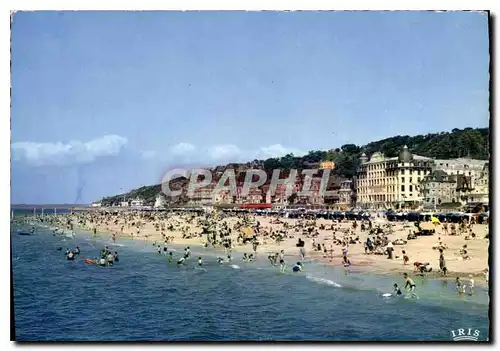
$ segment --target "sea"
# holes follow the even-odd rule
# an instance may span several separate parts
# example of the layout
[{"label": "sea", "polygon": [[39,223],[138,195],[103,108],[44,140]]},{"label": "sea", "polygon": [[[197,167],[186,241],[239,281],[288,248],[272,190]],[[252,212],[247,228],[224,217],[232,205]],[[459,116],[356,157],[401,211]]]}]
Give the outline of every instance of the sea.
[{"label": "sea", "polygon": [[[364,273],[353,269],[348,271],[340,267],[329,267],[306,258],[304,272],[294,273],[289,269],[283,274],[269,263],[265,254],[261,254],[255,262],[245,263],[241,261],[242,254],[234,253],[232,264],[218,264],[216,258],[224,253],[213,249],[191,246],[193,258],[180,267],[175,262],[183,253],[184,247],[170,246],[175,261],[169,264],[167,256],[158,254],[152,242],[122,239],[113,243],[107,235],[94,236],[86,231],[77,231],[75,236],[54,236],[51,229],[37,226],[33,236],[18,235],[17,230],[29,230],[30,225],[15,223],[11,227],[11,241],[15,340],[20,341],[452,341],[453,332],[459,329],[479,331],[478,341],[489,340],[489,296],[487,287],[477,286],[474,296],[458,296],[453,282],[414,277],[417,297],[384,297],[383,293],[391,293],[394,282],[404,287],[404,279],[399,275],[379,275]],[[96,257],[105,245],[118,252],[120,260],[112,267],[102,267],[86,264],[83,259]],[[65,260],[64,252],[77,246],[82,250],[74,261]],[[285,256],[290,266],[299,259],[295,256]],[[195,262],[201,256],[205,263],[200,269]],[[15,217],[28,215],[29,211],[16,211]]]}]

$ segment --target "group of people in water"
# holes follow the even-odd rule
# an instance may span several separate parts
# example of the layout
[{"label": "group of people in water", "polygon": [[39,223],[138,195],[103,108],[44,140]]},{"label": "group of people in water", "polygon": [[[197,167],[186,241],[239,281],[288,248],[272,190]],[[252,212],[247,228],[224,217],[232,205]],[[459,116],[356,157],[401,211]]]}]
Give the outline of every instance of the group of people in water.
[{"label": "group of people in water", "polygon": [[[77,245],[76,248],[72,250],[68,249],[66,249],[65,254],[66,259],[69,260],[74,260],[76,256],[80,254],[80,249]],[[62,247],[60,247],[56,250],[61,251],[62,251]]]},{"label": "group of people in water", "polygon": [[[88,258],[84,261],[89,264],[93,264],[101,266],[112,266],[114,263],[119,261],[118,251],[113,252],[106,246],[102,249],[100,257],[92,259]],[[81,252],[79,246],[76,246],[76,248],[71,250],[66,248],[65,255],[66,259],[73,261],[78,254],[79,256]],[[56,251],[62,251],[62,247],[58,247]]]}]

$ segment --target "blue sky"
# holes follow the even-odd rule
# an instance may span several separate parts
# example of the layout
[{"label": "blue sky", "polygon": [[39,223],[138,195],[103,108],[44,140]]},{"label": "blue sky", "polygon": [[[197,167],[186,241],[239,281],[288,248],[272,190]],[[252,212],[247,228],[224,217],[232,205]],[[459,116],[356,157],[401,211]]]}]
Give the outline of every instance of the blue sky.
[{"label": "blue sky", "polygon": [[107,195],[160,181],[166,169],[186,163],[219,164],[336,147],[349,143],[362,144],[390,136],[444,131],[455,128],[488,126],[489,116],[489,60],[487,15],[470,12],[68,12],[21,12],[14,15],[12,26],[12,173],[11,202],[16,203],[87,203]]}]

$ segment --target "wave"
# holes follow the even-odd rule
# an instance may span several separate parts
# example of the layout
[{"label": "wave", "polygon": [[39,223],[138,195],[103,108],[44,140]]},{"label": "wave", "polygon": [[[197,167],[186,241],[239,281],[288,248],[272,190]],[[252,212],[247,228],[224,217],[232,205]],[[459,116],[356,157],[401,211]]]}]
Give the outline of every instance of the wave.
[{"label": "wave", "polygon": [[230,267],[235,269],[239,269],[241,268],[237,265],[233,264],[231,265],[230,266]]},{"label": "wave", "polygon": [[316,283],[328,285],[341,288],[343,286],[331,280],[326,279],[322,278],[313,277],[313,276],[308,275],[305,277],[309,280],[316,282]]}]

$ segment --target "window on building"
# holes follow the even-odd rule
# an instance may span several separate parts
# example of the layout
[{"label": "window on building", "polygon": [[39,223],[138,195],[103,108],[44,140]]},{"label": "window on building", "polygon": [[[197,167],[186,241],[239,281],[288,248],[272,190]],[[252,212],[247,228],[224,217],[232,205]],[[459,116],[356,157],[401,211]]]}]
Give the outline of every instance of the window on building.
[{"label": "window on building", "polygon": [[421,173],[421,171],[419,170],[417,170],[417,175],[420,175]]},{"label": "window on building", "polygon": [[470,171],[468,172],[469,176],[471,176],[471,172]]},{"label": "window on building", "polygon": [[405,185],[401,185],[401,191],[404,192],[405,190]]},{"label": "window on building", "polygon": [[412,174],[412,170],[410,168],[409,172],[410,176]]},{"label": "window on building", "polygon": [[402,184],[403,183],[405,182],[405,178],[403,176],[401,179]]},{"label": "window on building", "polygon": [[404,169],[401,169],[401,175],[404,175]]},{"label": "window on building", "polygon": [[412,183],[412,177],[410,177],[409,180],[410,183]]},{"label": "window on building", "polygon": [[413,190],[413,186],[411,185],[409,185],[409,191],[412,192]]},{"label": "window on building", "polygon": [[417,181],[420,182],[421,180],[420,176],[419,178],[418,176]]}]

